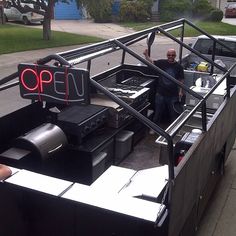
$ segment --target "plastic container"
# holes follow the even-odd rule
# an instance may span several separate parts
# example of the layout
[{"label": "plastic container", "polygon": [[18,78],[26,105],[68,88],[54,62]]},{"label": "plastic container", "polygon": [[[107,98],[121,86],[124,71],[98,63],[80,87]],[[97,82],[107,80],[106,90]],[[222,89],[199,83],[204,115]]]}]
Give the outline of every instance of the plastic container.
[{"label": "plastic container", "polygon": [[197,67],[197,71],[206,72],[208,71],[208,66],[209,68],[208,63],[204,62],[201,62]]},{"label": "plastic container", "polygon": [[126,130],[123,130],[117,134],[115,138],[115,161],[114,159],[115,164],[118,164],[131,152],[132,148],[132,140],[133,138],[134,132]]}]

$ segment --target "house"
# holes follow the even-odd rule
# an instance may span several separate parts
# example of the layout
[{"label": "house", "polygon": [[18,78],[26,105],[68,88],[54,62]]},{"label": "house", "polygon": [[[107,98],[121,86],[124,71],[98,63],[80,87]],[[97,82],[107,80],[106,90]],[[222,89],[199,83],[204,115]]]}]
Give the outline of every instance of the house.
[{"label": "house", "polygon": [[210,0],[210,2],[212,5],[213,6],[217,8],[222,10],[223,11],[224,11],[226,3],[230,1],[224,0]]},{"label": "house", "polygon": [[[61,2],[62,1],[55,3],[54,12],[54,19],[58,20],[62,19],[67,20],[77,20],[86,19],[87,17],[86,11],[83,9],[78,9],[76,4],[75,0],[73,0],[69,2],[69,4]],[[154,0],[153,3],[152,12],[152,16],[153,18],[158,17],[159,3],[160,0]],[[114,0],[112,11],[113,16],[117,16],[119,13],[119,9],[121,0]]]},{"label": "house", "polygon": [[54,8],[54,19],[59,20],[80,20],[84,18],[84,12],[82,9],[78,9],[77,5],[75,0],[71,0],[73,1],[69,1],[69,3],[61,2],[56,2]]},{"label": "house", "polygon": [[[86,11],[83,10],[85,9],[78,9],[77,5],[75,0],[71,0],[73,1],[69,1],[69,3],[61,2],[63,1],[56,2],[53,11],[53,18],[58,20],[62,19],[67,20],[79,20],[85,18],[86,18]],[[4,4],[5,0],[0,0],[0,9]],[[0,18],[1,16],[1,11],[0,13]]]},{"label": "house", "polygon": [[151,17],[152,21],[158,21],[159,17],[159,4],[160,0],[154,0],[153,3],[153,5],[151,11],[151,15],[152,13]]},{"label": "house", "polygon": [[[72,0],[67,3],[60,1],[56,2],[55,5],[53,12],[54,12],[54,19],[59,20],[63,19],[66,20],[77,20],[86,19],[87,15],[86,10],[82,9],[78,9],[77,5],[75,0]],[[152,14],[152,20],[156,21],[158,20],[159,12],[159,4],[161,0],[153,0],[153,5],[151,10]],[[209,1],[212,5],[213,6],[220,9],[224,11],[226,3],[232,1],[230,0],[209,0]],[[115,16],[119,14],[119,8],[121,0],[114,0],[114,2],[112,10],[112,14]],[[0,6],[3,5],[4,1],[5,0],[0,0]]]}]

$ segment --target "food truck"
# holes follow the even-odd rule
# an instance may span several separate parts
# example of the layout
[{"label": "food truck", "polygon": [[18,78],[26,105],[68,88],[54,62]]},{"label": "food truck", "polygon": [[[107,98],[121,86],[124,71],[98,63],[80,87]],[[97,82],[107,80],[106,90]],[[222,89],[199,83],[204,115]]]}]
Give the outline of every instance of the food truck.
[{"label": "food truck", "polygon": [[[0,80],[0,91],[5,91],[17,85],[21,98],[30,100],[30,104],[0,117],[0,163],[9,166],[12,171],[12,175],[0,183],[0,209],[1,235],[64,235],[68,236],[107,235],[127,236],[150,235],[172,236],[181,235],[194,235],[209,199],[218,181],[224,173],[224,166],[235,140],[236,122],[235,118],[236,108],[235,76],[231,73],[235,67],[235,63],[226,68],[184,42],[186,25],[193,27],[212,40],[214,52],[214,45],[219,44],[224,47],[224,43],[200,29],[186,19],[180,19],[121,37],[55,54],[40,59],[35,63],[19,63],[17,72]],[[147,43],[150,54],[153,41],[161,34],[175,41],[179,46],[179,62],[182,63],[184,48],[219,70],[216,75],[213,70],[204,72],[199,86],[196,81],[203,73],[192,69],[185,69],[185,84],[180,83],[167,73],[146,60],[131,47],[144,39]],[[160,74],[174,82],[185,91],[186,96],[184,108],[176,120],[165,129],[161,128],[152,121],[156,83]],[[115,63],[100,67],[100,73],[91,74],[91,69],[114,53],[118,55]],[[209,78],[215,82],[210,86],[203,85]],[[172,30],[180,31],[180,38],[171,34]],[[148,129],[153,129],[156,135],[149,136]],[[136,59],[137,63],[128,63],[131,57]]]}]

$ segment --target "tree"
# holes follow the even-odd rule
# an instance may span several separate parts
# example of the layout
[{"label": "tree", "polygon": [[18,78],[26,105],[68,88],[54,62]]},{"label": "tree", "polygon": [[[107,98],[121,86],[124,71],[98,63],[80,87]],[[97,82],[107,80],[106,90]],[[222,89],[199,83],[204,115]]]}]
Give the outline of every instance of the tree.
[{"label": "tree", "polygon": [[80,7],[84,7],[88,12],[95,22],[107,22],[111,21],[112,17],[112,5],[114,2],[114,0],[76,0],[77,6]]},{"label": "tree", "polygon": [[198,19],[205,20],[203,19],[208,19],[210,14],[214,9],[211,4],[210,4],[208,0],[196,0],[193,4],[193,17]]},{"label": "tree", "polygon": [[[9,0],[12,6],[19,10],[21,13],[32,12],[37,13],[44,16],[43,25],[43,39],[46,40],[50,40],[51,38],[51,20],[52,16],[51,15],[55,2],[60,1],[65,2],[69,2],[66,0],[47,0],[49,1],[41,0]],[[29,5],[23,5],[20,3],[28,3],[33,4],[34,7],[30,7]]]},{"label": "tree", "polygon": [[120,11],[120,15],[121,21],[132,21],[136,22],[136,21],[140,22],[144,22],[151,18],[151,8],[153,4],[153,0],[136,0],[132,1],[128,0],[122,0],[121,3]]}]

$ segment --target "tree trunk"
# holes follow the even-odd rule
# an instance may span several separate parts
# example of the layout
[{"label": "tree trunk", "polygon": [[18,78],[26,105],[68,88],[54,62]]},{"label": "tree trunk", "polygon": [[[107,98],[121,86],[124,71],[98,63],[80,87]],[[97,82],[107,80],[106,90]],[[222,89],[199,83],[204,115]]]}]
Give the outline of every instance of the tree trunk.
[{"label": "tree trunk", "polygon": [[43,29],[43,39],[46,40],[51,40],[51,27],[52,11],[54,4],[54,0],[48,0],[48,4],[47,9],[44,16]]},{"label": "tree trunk", "polygon": [[50,40],[51,38],[51,18],[49,18],[45,16],[44,18],[43,27],[43,39],[46,40]]},{"label": "tree trunk", "polygon": [[0,24],[5,24],[4,10],[3,6],[0,5]]}]

